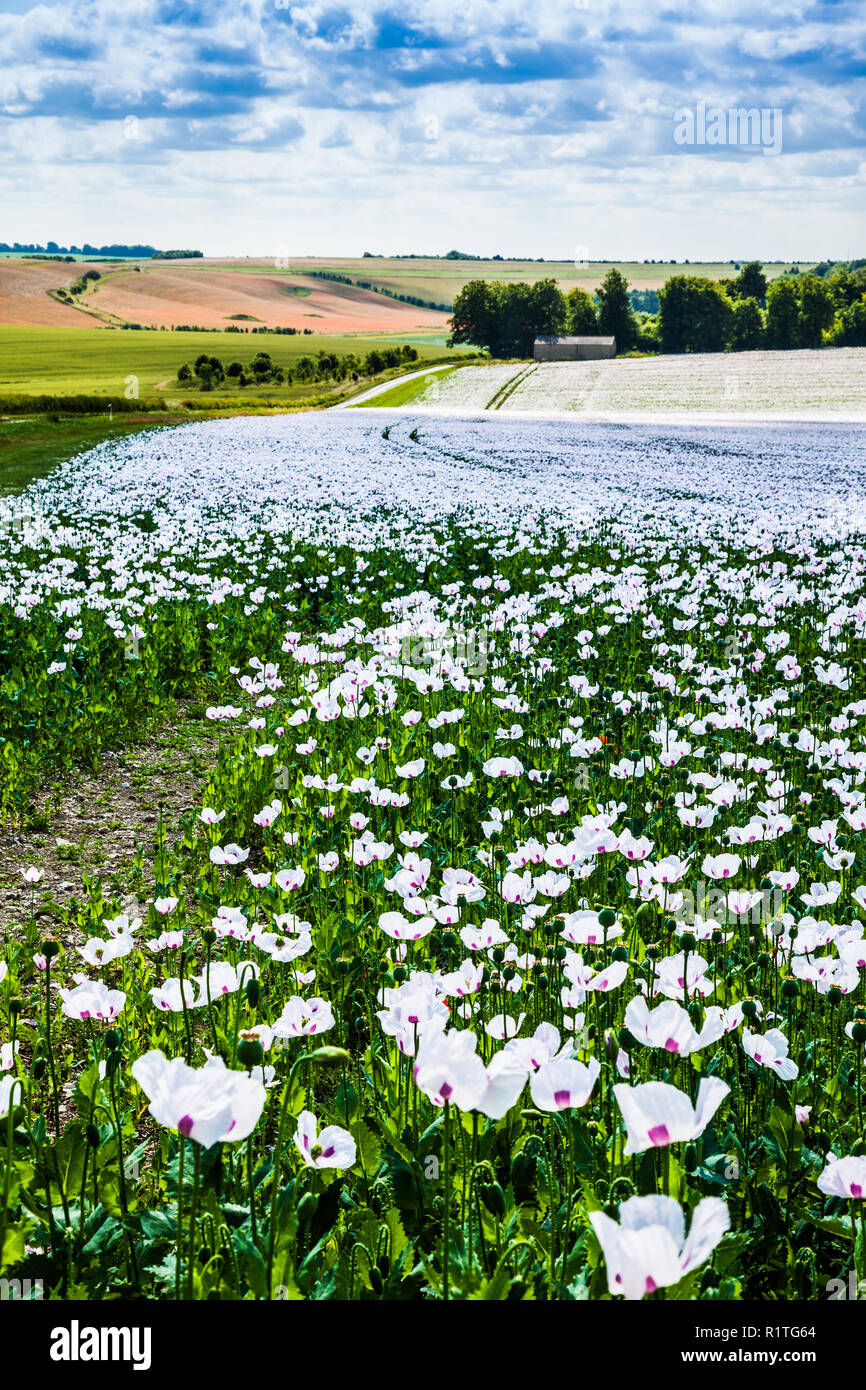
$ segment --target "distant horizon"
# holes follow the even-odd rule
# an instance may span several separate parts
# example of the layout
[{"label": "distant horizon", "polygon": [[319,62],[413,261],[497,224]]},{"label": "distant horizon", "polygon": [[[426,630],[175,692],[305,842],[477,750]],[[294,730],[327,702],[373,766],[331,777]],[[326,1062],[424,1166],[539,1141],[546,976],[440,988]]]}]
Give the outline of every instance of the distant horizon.
[{"label": "distant horizon", "polygon": [[[341,251],[334,253],[288,251],[281,258],[291,260],[376,260],[413,259],[469,261],[560,265],[575,264],[572,256],[537,256],[470,253],[462,252],[459,257],[449,257],[449,252],[373,252],[368,254]],[[738,256],[714,257],[686,257],[680,260],[671,257],[641,258],[632,256],[616,257],[588,257],[580,266],[635,264],[676,265],[731,265],[759,261],[765,265],[794,265],[849,261],[858,258],[853,256],[824,255],[820,257],[784,257],[764,258],[744,253]],[[47,249],[54,239],[41,243],[32,238],[26,239],[13,238],[12,243],[0,239],[0,255],[37,254],[57,255],[89,253],[71,249],[82,245],[91,246],[97,255],[105,255],[108,247],[127,247],[137,244],[130,242],[103,243],[101,247],[86,238],[81,242],[55,243],[56,250]],[[246,259],[265,262],[274,259],[273,254],[248,252],[213,252],[197,248],[190,249],[201,250],[201,259],[214,260]],[[130,252],[124,259],[148,259],[147,255]],[[154,252],[164,253],[173,247],[153,247]],[[16,241],[19,248],[12,249]]]}]

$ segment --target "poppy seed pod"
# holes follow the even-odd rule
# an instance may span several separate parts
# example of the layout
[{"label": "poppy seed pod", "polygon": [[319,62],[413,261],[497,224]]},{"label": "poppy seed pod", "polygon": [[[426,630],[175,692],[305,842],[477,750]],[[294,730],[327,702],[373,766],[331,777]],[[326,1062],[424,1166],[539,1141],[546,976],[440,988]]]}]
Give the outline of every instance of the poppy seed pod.
[{"label": "poppy seed pod", "polygon": [[866,1010],[862,1007],[858,1007],[854,1009],[853,1016],[854,1020],[866,1020]]},{"label": "poppy seed pod", "polygon": [[216,933],[214,929],[210,928],[203,928],[201,932],[202,940],[206,946],[212,946],[216,940]]},{"label": "poppy seed pod", "polygon": [[757,955],[756,962],[758,966],[761,970],[768,968],[771,964],[771,957],[766,952],[762,952]]},{"label": "poppy seed pod", "polygon": [[55,939],[48,939],[43,941],[41,949],[43,957],[49,962],[59,955],[61,947],[59,942]]},{"label": "poppy seed pod", "polygon": [[261,1042],[255,1034],[249,1033],[242,1033],[238,1044],[237,1053],[238,1059],[245,1068],[249,1070],[256,1066],[262,1065],[264,1057],[264,1050]]},{"label": "poppy seed pod", "polygon": [[798,997],[800,991],[798,980],[791,978],[787,978],[782,981],[781,990],[782,997],[788,1000],[792,1000]]},{"label": "poppy seed pod", "polygon": [[106,1046],[110,1051],[114,1051],[122,1047],[123,1035],[120,1030],[113,1028],[106,1030],[104,1037]]},{"label": "poppy seed pod", "polygon": [[616,913],[611,907],[604,907],[599,911],[598,916],[599,923],[603,928],[608,929],[614,926],[616,922]]},{"label": "poppy seed pod", "polygon": [[851,1031],[851,1037],[854,1042],[861,1045],[866,1043],[866,1021],[857,1020],[852,1024]]},{"label": "poppy seed pod", "polygon": [[11,997],[8,1002],[8,1006],[10,1015],[15,1016],[20,1015],[24,1008],[24,1001],[18,997]]},{"label": "poppy seed pod", "polygon": [[680,937],[680,945],[684,953],[692,953],[696,950],[697,942],[695,935],[691,932],[683,932]]},{"label": "poppy seed pod", "polygon": [[841,1003],[843,996],[842,991],[836,986],[830,986],[827,991],[827,1001],[831,1008],[835,1008]]}]

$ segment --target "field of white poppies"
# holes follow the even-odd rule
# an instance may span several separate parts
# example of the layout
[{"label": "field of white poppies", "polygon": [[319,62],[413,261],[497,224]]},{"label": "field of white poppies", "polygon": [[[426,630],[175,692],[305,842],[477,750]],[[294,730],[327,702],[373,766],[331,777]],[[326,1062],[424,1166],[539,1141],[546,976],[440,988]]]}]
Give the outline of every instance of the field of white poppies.
[{"label": "field of white poppies", "polygon": [[591,417],[655,416],[705,414],[725,417],[747,415],[769,419],[826,416],[863,421],[866,416],[866,348],[843,348],[831,350],[765,351],[653,356],[592,361],[482,364],[427,378],[419,386],[415,405],[425,410],[464,413],[489,410],[509,414],[544,412],[573,412]]},{"label": "field of white poppies", "polygon": [[864,1065],[866,1058],[866,689],[866,427],[615,426],[351,413],[202,423],[100,446],[0,506],[5,562],[0,578],[0,817],[21,836],[52,781],[99,767],[100,757],[161,723],[180,700],[200,700],[221,739],[194,806],[159,818],[154,845],[137,853],[138,899],[121,897],[95,872],[73,905],[45,904],[38,853],[12,866],[26,888],[25,908],[5,932],[0,970],[0,1276],[56,1300],[824,1300],[866,1276]]}]

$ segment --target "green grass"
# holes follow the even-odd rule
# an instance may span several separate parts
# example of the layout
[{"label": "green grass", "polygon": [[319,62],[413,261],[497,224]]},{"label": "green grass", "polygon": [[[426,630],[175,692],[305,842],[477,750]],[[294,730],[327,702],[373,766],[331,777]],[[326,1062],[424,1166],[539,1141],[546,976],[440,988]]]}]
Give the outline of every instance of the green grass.
[{"label": "green grass", "polygon": [[376,396],[367,401],[358,402],[353,408],[376,407],[397,407],[416,403],[424,394],[430,384],[447,378],[459,368],[455,367],[439,372],[435,372],[400,383],[392,389]]},{"label": "green grass", "polygon": [[[321,350],[342,355],[352,351],[361,357],[384,342],[381,337],[356,337],[325,335],[229,334],[214,332],[133,331],[105,328],[63,328],[0,326],[0,394],[88,394],[124,396],[130,375],[137,378],[139,397],[162,396],[177,402],[195,393],[177,384],[176,373],[182,362],[193,362],[200,353],[218,356],[226,365],[235,359],[247,365],[258,352],[267,351],[278,366],[289,367],[301,356],[315,356]],[[268,397],[289,402],[310,393],[310,388],[272,387],[261,388]],[[439,344],[417,342],[420,359],[440,359],[443,354]],[[254,398],[256,392],[247,387],[244,394]]]}]

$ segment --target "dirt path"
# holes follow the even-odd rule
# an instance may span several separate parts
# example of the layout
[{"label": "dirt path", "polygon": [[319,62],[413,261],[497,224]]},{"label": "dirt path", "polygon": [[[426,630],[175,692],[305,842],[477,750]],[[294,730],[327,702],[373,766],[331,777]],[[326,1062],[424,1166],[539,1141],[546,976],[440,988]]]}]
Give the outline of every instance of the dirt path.
[{"label": "dirt path", "polygon": [[[77,772],[45,786],[24,826],[0,828],[0,926],[4,931],[30,913],[31,905],[42,913],[46,934],[62,923],[61,910],[85,897],[84,874],[102,878],[105,897],[120,898],[124,910],[135,911],[138,900],[149,896],[152,862],[160,804],[164,815],[170,842],[178,838],[182,814],[201,808],[201,789],[217,753],[222,729],[203,718],[201,706],[179,701],[169,719],[154,734],[117,752],[104,754],[97,774]],[[21,870],[32,865],[45,873],[33,890],[22,878]],[[145,849],[142,874],[135,874],[133,859],[140,845]]]}]

